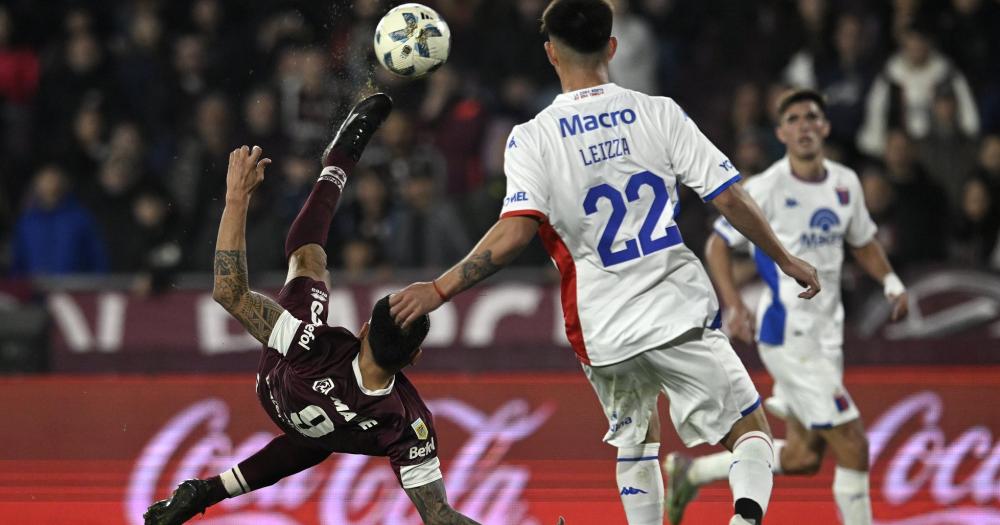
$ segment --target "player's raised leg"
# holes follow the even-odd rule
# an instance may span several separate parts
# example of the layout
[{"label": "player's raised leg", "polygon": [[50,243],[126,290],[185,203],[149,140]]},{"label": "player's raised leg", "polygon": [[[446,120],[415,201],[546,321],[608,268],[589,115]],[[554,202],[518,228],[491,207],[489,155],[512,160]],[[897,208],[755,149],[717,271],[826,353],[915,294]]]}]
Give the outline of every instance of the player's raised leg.
[{"label": "player's raised leg", "polygon": [[358,161],[371,138],[392,109],[392,101],[386,94],[378,93],[365,98],[353,108],[324,152],[322,159],[323,169],[313,189],[292,225],[286,238],[285,251],[289,266],[286,282],[300,276],[307,276],[316,280],[324,280],[326,273],[326,254],[323,247],[327,239],[329,228],[343,188],[350,173]]},{"label": "player's raised leg", "polygon": [[290,436],[283,434],[273,440],[261,450],[221,474],[208,479],[193,479],[182,482],[175,490],[170,498],[154,503],[143,516],[145,525],[179,525],[223,500],[272,485],[282,479],[312,467],[324,460],[331,454],[327,451],[299,444]]}]

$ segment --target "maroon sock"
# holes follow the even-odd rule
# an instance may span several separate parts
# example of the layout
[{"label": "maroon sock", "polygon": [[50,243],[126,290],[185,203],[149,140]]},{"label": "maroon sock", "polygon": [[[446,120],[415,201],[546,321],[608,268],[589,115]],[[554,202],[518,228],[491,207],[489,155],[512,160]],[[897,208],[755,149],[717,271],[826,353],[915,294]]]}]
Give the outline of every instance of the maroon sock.
[{"label": "maroon sock", "polygon": [[247,491],[255,490],[272,485],[282,479],[307,469],[321,462],[329,456],[330,452],[296,443],[290,436],[284,434],[275,438],[261,450],[239,463],[238,469],[242,477],[241,481],[246,481]]},{"label": "maroon sock", "polygon": [[324,169],[305,203],[290,228],[286,238],[285,249],[286,260],[298,248],[307,244],[318,244],[324,247],[329,232],[329,228],[341,194],[347,176],[345,171],[339,167],[331,166]]}]

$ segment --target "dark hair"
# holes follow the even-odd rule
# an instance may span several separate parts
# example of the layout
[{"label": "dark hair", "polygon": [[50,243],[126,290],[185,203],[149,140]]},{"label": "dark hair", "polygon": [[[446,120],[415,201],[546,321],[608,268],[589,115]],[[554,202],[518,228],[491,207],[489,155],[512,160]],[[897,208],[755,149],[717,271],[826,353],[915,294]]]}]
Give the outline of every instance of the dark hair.
[{"label": "dark hair", "polygon": [[607,0],[553,0],[543,12],[541,31],[550,38],[556,38],[581,54],[589,54],[599,52],[605,48],[611,36],[613,17],[613,9]]},{"label": "dark hair", "polygon": [[368,334],[369,343],[375,362],[385,370],[396,371],[403,368],[409,363],[427,335],[430,327],[429,315],[425,315],[413,322],[408,328],[404,329],[398,326],[390,313],[389,294],[377,301],[373,309]]},{"label": "dark hair", "polygon": [[817,91],[810,89],[796,89],[789,92],[781,97],[778,106],[778,116],[783,116],[790,106],[798,102],[809,101],[815,102],[825,116],[826,112],[826,97]]}]

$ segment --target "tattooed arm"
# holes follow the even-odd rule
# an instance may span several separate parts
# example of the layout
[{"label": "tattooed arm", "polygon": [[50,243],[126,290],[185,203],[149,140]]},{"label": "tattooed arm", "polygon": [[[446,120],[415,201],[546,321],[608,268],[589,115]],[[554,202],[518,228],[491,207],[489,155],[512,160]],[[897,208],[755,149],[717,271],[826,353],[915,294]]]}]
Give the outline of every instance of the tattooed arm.
[{"label": "tattooed arm", "polygon": [[467,524],[478,525],[478,523],[454,510],[447,502],[447,497],[443,480],[440,479],[431,483],[418,487],[407,489],[405,491],[417,509],[422,519],[426,525],[458,525]]},{"label": "tattooed arm", "polygon": [[284,309],[268,297],[250,290],[247,271],[245,229],[247,211],[251,194],[263,179],[264,168],[270,163],[270,159],[260,159],[262,152],[256,145],[252,151],[245,146],[230,153],[227,180],[226,203],[220,223],[215,253],[213,298],[241,323],[253,337],[266,344],[270,336],[272,328]]},{"label": "tattooed arm", "polygon": [[438,278],[429,283],[415,283],[390,298],[391,312],[395,319],[405,327],[412,321],[437,308],[446,300],[471,287],[495,273],[508,264],[521,253],[537,232],[540,223],[534,217],[518,216],[501,219],[488,231],[468,256]]}]

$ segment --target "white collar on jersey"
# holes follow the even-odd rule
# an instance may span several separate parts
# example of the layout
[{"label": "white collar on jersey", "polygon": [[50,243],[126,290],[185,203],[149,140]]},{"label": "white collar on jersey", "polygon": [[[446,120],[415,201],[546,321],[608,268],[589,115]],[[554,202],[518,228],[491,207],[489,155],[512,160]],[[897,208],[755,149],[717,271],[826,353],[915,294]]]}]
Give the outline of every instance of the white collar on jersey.
[{"label": "white collar on jersey", "polygon": [[384,396],[390,394],[394,385],[395,376],[392,378],[388,386],[382,389],[372,390],[368,389],[364,386],[359,365],[359,361],[360,353],[352,360],[352,366],[357,384],[362,392],[363,393],[369,396]]},{"label": "white collar on jersey", "polygon": [[551,104],[558,105],[586,102],[601,97],[607,97],[621,92],[624,89],[613,83],[601,84],[603,85],[594,86],[558,95]]}]

